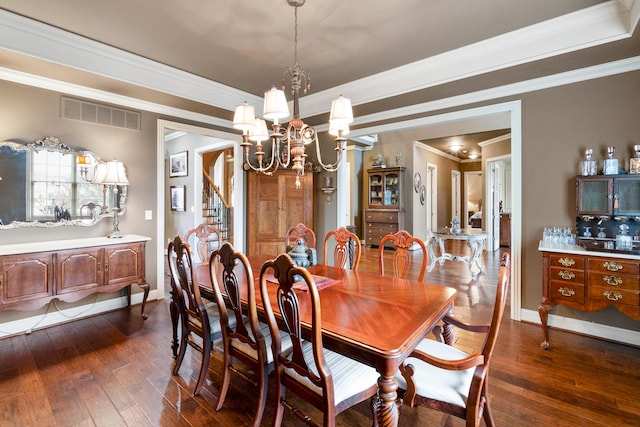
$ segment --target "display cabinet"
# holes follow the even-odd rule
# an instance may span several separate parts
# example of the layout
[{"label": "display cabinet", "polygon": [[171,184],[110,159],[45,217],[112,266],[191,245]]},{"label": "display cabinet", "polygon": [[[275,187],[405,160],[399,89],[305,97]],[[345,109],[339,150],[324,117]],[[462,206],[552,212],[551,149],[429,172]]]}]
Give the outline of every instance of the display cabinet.
[{"label": "display cabinet", "polygon": [[615,175],[613,176],[578,176],[576,183],[576,210],[578,216],[590,215],[601,216],[640,216],[640,175]]},{"label": "display cabinet", "polygon": [[394,167],[392,168],[374,168],[367,170],[368,176],[368,208],[365,212],[365,240],[367,245],[377,245],[382,237],[388,234],[392,234],[404,228],[405,224],[404,197],[404,175],[405,167]]}]

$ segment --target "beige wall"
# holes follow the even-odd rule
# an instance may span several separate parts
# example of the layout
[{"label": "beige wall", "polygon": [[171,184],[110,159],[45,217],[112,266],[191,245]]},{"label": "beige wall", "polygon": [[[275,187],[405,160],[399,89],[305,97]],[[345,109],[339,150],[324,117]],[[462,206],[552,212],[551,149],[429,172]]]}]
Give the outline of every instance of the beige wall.
[{"label": "beige wall", "polygon": [[[157,212],[155,212],[156,203],[156,116],[146,112],[141,113],[141,131],[134,131],[60,118],[60,93],[8,82],[0,80],[0,140],[11,140],[27,143],[49,136],[55,136],[64,144],[74,148],[80,147],[94,152],[104,160],[121,160],[126,165],[129,183],[128,191],[127,212],[120,218],[119,229],[124,234],[136,234],[154,238],[146,244],[146,277],[152,289],[156,289],[156,249],[155,232]],[[112,220],[108,218],[91,227],[66,226],[51,228],[28,228],[0,230],[0,244],[19,243],[103,236],[108,235],[112,227]],[[13,311],[0,311],[0,322],[34,315],[47,309],[27,312]],[[144,210],[153,210],[154,221],[144,221]],[[85,304],[89,301],[94,302],[95,296],[77,304]],[[100,295],[100,300],[109,299],[111,295]],[[139,292],[138,287],[133,287],[132,292]]]}]

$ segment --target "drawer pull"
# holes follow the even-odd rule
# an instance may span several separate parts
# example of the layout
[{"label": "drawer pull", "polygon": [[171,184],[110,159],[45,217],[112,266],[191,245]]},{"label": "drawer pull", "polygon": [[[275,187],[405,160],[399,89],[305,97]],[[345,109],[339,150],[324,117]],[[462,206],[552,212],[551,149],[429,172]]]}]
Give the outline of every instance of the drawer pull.
[{"label": "drawer pull", "polygon": [[562,279],[567,280],[571,280],[575,278],[575,274],[573,272],[564,270],[559,272],[559,275]]},{"label": "drawer pull", "polygon": [[604,282],[608,284],[608,285],[615,286],[621,285],[623,283],[623,279],[619,277],[613,276],[604,276],[603,278]]},{"label": "drawer pull", "polygon": [[561,295],[567,297],[571,297],[575,295],[575,290],[570,288],[559,287],[559,291]]},{"label": "drawer pull", "polygon": [[622,299],[622,294],[614,292],[615,291],[606,291],[602,294],[609,300],[614,301],[618,301]]},{"label": "drawer pull", "polygon": [[617,271],[622,270],[623,266],[622,265],[612,261],[611,262],[607,261],[603,263],[603,267],[610,271]]},{"label": "drawer pull", "polygon": [[560,264],[565,267],[570,267],[575,265],[576,263],[574,259],[562,257],[558,260],[559,264]]}]

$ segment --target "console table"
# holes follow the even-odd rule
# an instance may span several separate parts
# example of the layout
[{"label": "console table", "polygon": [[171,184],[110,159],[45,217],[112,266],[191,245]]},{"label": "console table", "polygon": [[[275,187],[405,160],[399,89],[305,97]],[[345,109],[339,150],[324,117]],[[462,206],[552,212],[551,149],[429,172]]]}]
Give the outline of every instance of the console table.
[{"label": "console table", "polygon": [[538,309],[545,340],[539,345],[543,350],[549,347],[548,315],[553,306],[561,304],[583,311],[595,311],[611,306],[633,319],[640,320],[640,256],[631,254],[589,251],[579,246],[557,248],[545,244],[541,241],[538,248],[543,257],[543,297]]},{"label": "console table", "polygon": [[131,307],[131,284],[138,284],[144,291],[141,313],[143,318],[148,318],[144,311],[149,292],[149,285],[145,279],[145,245],[149,237],[134,235],[127,235],[121,238],[112,239],[104,237],[76,239],[4,245],[0,245],[0,310],[32,310],[42,307],[55,298],[67,302],[74,302],[94,293],[113,292],[127,288],[128,307]]},{"label": "console table", "polygon": [[[429,264],[427,270],[430,273],[438,262],[441,267],[445,261],[457,261],[467,263],[473,281],[478,275],[485,272],[485,267],[480,263],[480,258],[488,235],[482,230],[468,229],[464,229],[458,234],[451,233],[449,229],[444,228],[435,231],[431,231],[428,239],[427,246],[429,257]],[[447,240],[464,240],[470,249],[470,255],[453,255],[445,251],[444,242]],[[436,252],[439,247],[440,256],[436,256]],[[473,270],[474,263],[478,271]]]}]

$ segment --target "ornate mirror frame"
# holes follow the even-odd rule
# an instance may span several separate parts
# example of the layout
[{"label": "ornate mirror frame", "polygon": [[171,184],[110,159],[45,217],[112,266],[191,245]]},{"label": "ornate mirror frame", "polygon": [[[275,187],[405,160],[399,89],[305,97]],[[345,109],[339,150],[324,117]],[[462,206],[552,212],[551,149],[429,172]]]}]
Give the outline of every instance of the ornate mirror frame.
[{"label": "ornate mirror frame", "polygon": [[[0,206],[0,230],[28,227],[93,226],[106,217],[113,218],[113,206],[120,206],[119,216],[126,212],[127,186],[118,186],[118,193],[113,192],[115,186],[98,183],[95,176],[96,165],[103,162],[94,152],[80,149],[76,150],[63,144],[56,138],[51,136],[28,144],[10,141],[0,142],[0,198],[3,206]],[[60,154],[59,158],[64,158],[65,165],[60,167],[69,174],[62,178],[58,175],[59,181],[49,178],[57,173],[43,173],[44,167],[34,167],[32,162],[36,155],[44,152]],[[64,187],[70,189],[71,201],[62,203],[52,202],[56,199],[49,194],[49,188]],[[45,198],[37,198],[37,193],[46,194]],[[40,215],[32,214],[39,207]],[[73,159],[65,158],[69,154]],[[114,194],[119,198],[114,201]],[[21,212],[17,215],[12,213]],[[50,164],[48,160],[47,169]]]}]

